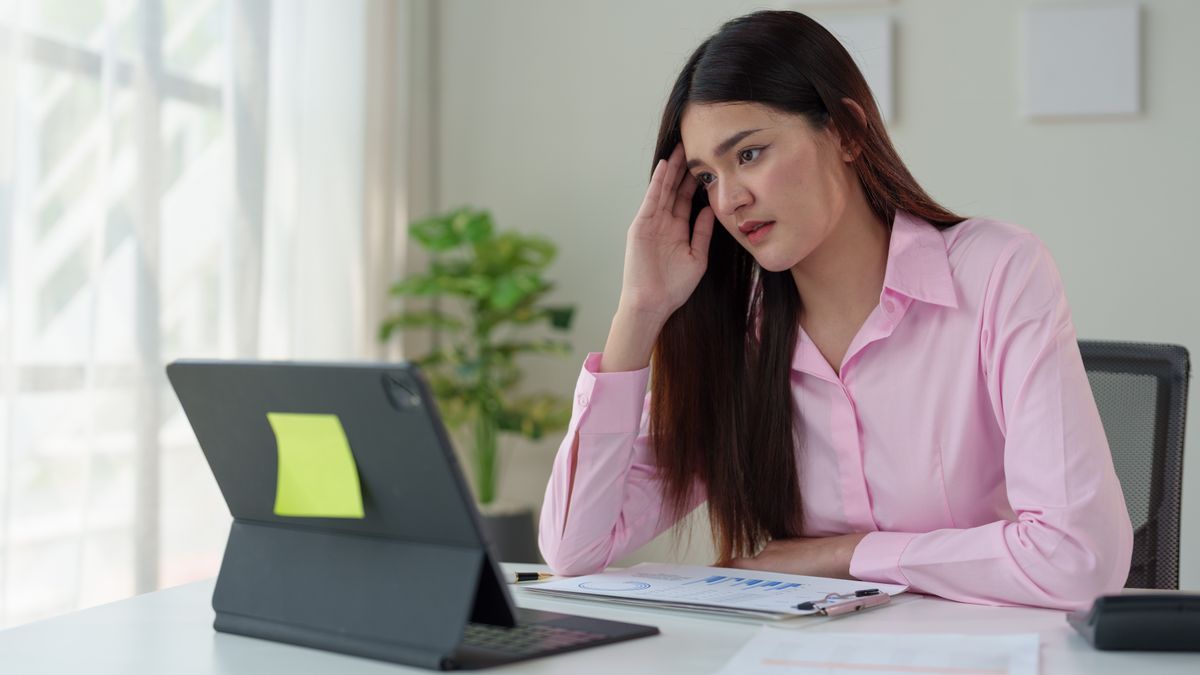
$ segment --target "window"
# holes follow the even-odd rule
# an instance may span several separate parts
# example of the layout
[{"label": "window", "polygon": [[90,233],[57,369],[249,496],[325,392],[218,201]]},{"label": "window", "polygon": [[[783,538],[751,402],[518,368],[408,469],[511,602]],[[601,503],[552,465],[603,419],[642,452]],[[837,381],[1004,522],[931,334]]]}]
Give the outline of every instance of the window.
[{"label": "window", "polygon": [[381,0],[332,2],[314,0],[0,0],[0,627],[215,574],[229,526],[229,514],[163,371],[174,358],[380,358],[373,327],[388,305],[387,284],[401,274],[394,223],[407,217],[407,180],[401,159],[408,151],[408,120],[391,83],[407,81],[407,48],[399,38],[428,28],[405,4]]},{"label": "window", "polygon": [[228,356],[233,287],[232,148],[228,126],[228,6],[223,0],[10,0],[0,8],[0,314],[0,626],[215,574],[228,525],[227,512],[161,368],[175,356]]}]

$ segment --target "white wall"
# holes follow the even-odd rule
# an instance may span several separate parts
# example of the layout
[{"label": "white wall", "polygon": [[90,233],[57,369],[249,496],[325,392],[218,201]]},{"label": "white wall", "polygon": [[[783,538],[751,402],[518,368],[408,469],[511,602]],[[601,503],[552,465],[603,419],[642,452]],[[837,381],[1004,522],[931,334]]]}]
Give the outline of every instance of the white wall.
[{"label": "white wall", "polygon": [[[954,211],[1011,220],[1035,231],[1053,250],[1065,279],[1080,337],[1180,343],[1200,358],[1200,293],[1197,289],[1200,219],[1194,204],[1200,189],[1200,83],[1199,3],[1188,0],[1143,1],[1143,114],[1133,119],[1031,123],[1020,116],[1021,29],[1022,1],[894,0],[842,11],[890,13],[896,20],[897,116],[890,129],[903,158],[927,190]],[[560,281],[558,299],[579,304],[573,359],[551,364],[534,375],[541,386],[569,394],[585,351],[601,350],[619,293],[624,233],[645,189],[658,120],[669,87],[688,53],[725,19],[762,7],[804,8],[804,3],[757,3],[722,0],[571,2],[544,0],[449,0],[439,3],[439,185],[442,207],[468,203],[492,209],[502,227],[516,227],[553,236],[563,249],[552,275]],[[1184,494],[1183,587],[1200,588],[1200,468],[1194,394]],[[539,505],[556,443],[511,448],[500,490],[511,500]],[[708,561],[704,531],[696,530],[691,560]],[[661,541],[634,558],[662,558],[668,554]],[[828,1],[813,16],[830,16]]]}]

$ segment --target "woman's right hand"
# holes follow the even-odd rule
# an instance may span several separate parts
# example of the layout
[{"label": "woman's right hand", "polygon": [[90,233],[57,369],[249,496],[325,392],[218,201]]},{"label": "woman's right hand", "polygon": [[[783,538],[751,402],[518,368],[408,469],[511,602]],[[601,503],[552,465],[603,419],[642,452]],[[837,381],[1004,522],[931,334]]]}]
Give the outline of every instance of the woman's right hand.
[{"label": "woman's right hand", "polygon": [[688,299],[697,286],[706,269],[708,251],[715,219],[711,207],[706,206],[698,215],[693,233],[689,236],[689,218],[694,194],[699,184],[686,170],[683,145],[678,143],[668,159],[659,161],[654,170],[642,204],[628,230],[620,308],[638,315],[656,317],[663,322]]}]

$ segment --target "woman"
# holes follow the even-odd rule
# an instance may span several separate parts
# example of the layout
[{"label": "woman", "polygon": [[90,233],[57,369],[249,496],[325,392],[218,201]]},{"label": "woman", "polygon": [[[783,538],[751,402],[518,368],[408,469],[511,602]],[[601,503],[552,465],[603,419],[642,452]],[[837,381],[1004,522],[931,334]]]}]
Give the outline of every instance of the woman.
[{"label": "woman", "polygon": [[957,216],[934,202],[919,186],[893,149],[862,74],[835,38],[804,14],[764,11],[728,22],[694,52],[680,73],[664,110],[650,186],[628,234],[621,300],[603,353],[588,356],[578,381],[572,422],[554,465],[541,517],[540,548],[557,574],[591,574],[654,538],[706,500],[720,565],[910,585],[913,590],[967,602],[1077,608],[1124,585],[1133,544],[1130,522],[1085,372],[1060,279],[1050,254],[1034,236],[1014,225]]}]

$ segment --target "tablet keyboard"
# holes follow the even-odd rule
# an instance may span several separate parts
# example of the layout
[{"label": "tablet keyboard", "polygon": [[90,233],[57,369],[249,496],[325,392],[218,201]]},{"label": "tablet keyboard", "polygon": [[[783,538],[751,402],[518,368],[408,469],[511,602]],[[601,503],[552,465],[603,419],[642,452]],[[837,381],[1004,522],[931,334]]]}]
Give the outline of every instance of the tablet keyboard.
[{"label": "tablet keyboard", "polygon": [[600,641],[608,637],[607,634],[581,631],[541,624],[520,625],[515,627],[502,627],[489,624],[469,623],[466,627],[461,646],[502,652],[511,655],[520,655],[550,652]]}]

